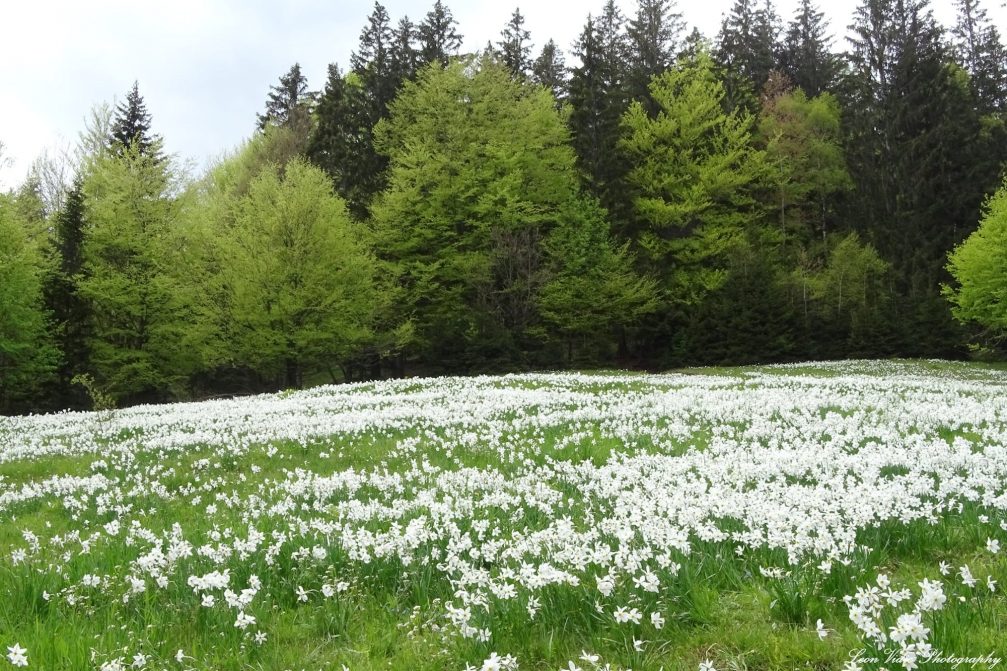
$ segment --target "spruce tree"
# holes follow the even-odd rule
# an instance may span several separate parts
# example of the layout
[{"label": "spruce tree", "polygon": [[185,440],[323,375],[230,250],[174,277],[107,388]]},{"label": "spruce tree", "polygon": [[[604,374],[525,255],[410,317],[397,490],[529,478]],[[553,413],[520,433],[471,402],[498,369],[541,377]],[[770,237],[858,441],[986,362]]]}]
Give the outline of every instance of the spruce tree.
[{"label": "spruce tree", "polygon": [[957,18],[955,27],[952,31],[955,54],[959,62],[970,75],[972,87],[976,95],[981,112],[985,114],[998,113],[1007,113],[1007,53],[999,32],[977,0],[956,0]]},{"label": "spruce tree", "polygon": [[533,81],[551,90],[558,102],[562,102],[565,98],[568,85],[568,71],[565,64],[562,52],[551,38],[543,48],[541,53],[532,67]]},{"label": "spruce tree", "polygon": [[55,402],[61,407],[81,407],[84,400],[77,396],[75,386],[70,384],[73,376],[88,370],[88,352],[86,343],[90,318],[86,303],[78,293],[77,286],[83,267],[83,251],[85,219],[83,185],[82,179],[78,177],[68,192],[64,204],[54,217],[53,233],[58,266],[45,287],[46,304],[51,313],[56,330],[57,343],[63,355],[61,363],[57,371],[58,384],[53,393]]},{"label": "spruce tree", "polygon": [[648,88],[652,78],[663,72],[674,63],[683,26],[681,15],[673,11],[674,3],[670,0],[640,0],[636,17],[629,22],[627,32],[630,51],[628,81],[631,96],[636,100],[649,101]]},{"label": "spruce tree", "polygon": [[926,0],[865,0],[855,14],[850,60],[852,72],[845,103],[846,149],[856,196],[847,217],[863,226],[865,236],[892,265],[894,287],[901,297],[889,322],[901,326],[903,351],[909,355],[954,356],[960,335],[953,327],[949,313],[939,297],[945,254],[974,228],[987,178],[977,173],[985,169],[976,161],[981,125],[965,73],[949,62],[941,31]]},{"label": "spruce tree", "polygon": [[151,156],[160,160],[162,147],[161,137],[151,132],[151,116],[148,112],[144,101],[138,90],[138,82],[134,82],[133,86],[127,95],[126,100],[116,106],[109,139],[110,144],[115,152],[121,155],[127,147],[135,146],[139,154]]},{"label": "spruce tree", "polygon": [[258,126],[261,131],[269,124],[281,126],[301,126],[310,118],[312,98],[308,91],[308,84],[306,76],[302,72],[299,63],[295,63],[285,75],[281,76],[279,84],[272,86],[266,102],[266,110],[264,114],[258,115]]},{"label": "spruce tree", "polygon": [[524,27],[525,18],[521,15],[519,8],[515,8],[511,18],[501,33],[501,39],[497,44],[497,51],[503,64],[518,78],[526,78],[530,73],[532,64],[531,53],[530,33]]},{"label": "spruce tree", "polygon": [[831,52],[827,21],[812,0],[802,0],[798,11],[789,25],[782,50],[780,66],[783,72],[811,98],[831,90],[835,84],[840,71],[839,58]]},{"label": "spruce tree", "polygon": [[618,232],[623,227],[628,216],[628,197],[620,182],[627,168],[618,150],[621,117],[628,104],[625,64],[626,46],[622,15],[610,0],[598,19],[590,16],[575,46],[575,54],[580,63],[571,73],[569,100],[572,107],[569,121],[574,149],[586,185],[608,211]]},{"label": "spruce tree", "polygon": [[462,42],[462,36],[456,29],[457,23],[453,17],[450,9],[439,0],[436,0],[433,7],[419,25],[417,29],[421,62],[425,64],[437,61],[443,65],[447,65],[449,57],[456,53]]},{"label": "spruce tree", "polygon": [[415,45],[417,30],[408,17],[403,17],[399,22],[392,35],[393,39],[391,46],[391,79],[401,82],[413,79],[420,65],[420,55]]},{"label": "spruce tree", "polygon": [[[779,20],[770,0],[766,0],[764,7],[756,7],[754,0],[736,0],[730,12],[723,22],[718,40],[716,58],[731,77],[740,79],[740,83],[747,84],[753,94],[760,93],[769,76],[770,71],[777,68],[779,51],[778,36],[780,31]],[[744,91],[739,91],[737,95],[732,95],[737,101],[750,106],[754,104],[754,98],[745,99]]]}]

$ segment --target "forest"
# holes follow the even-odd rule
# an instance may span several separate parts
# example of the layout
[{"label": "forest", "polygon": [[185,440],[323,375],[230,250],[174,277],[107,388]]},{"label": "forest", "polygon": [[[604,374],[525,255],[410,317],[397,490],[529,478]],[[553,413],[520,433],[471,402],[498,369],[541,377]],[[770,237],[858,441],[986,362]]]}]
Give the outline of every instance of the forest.
[{"label": "forest", "polygon": [[40,157],[23,183],[0,195],[0,413],[25,413],[202,398],[407,375],[608,367],[639,369],[871,357],[1003,358],[1007,331],[1007,49],[978,0],[957,0],[954,26],[939,25],[927,0],[864,0],[840,40],[812,0],[803,0],[793,17],[779,17],[770,1],[736,0],[715,37],[688,28],[672,0],[642,0],[628,17],[610,0],[588,17],[571,52],[528,33],[519,9],[483,51],[461,54],[462,35],[449,7],[438,0],[420,22],[394,18],[376,2],[348,64],[331,64],[321,89],[313,89],[296,63],[267,91],[264,112],[249,122],[250,139],[198,176],[167,152],[137,82],[118,104],[93,107],[71,158]]}]

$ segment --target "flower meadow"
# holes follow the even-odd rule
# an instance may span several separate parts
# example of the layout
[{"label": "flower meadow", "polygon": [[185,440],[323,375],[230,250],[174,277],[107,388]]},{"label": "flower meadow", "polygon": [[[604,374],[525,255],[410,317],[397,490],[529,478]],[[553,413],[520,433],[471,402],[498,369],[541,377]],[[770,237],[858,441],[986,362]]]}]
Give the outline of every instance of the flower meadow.
[{"label": "flower meadow", "polygon": [[401,380],[323,387],[263,396],[97,412],[0,418],[0,669],[535,669],[835,669],[995,668],[1007,655],[1007,559],[1007,372],[965,363],[860,361],[737,369],[704,369],[661,375],[568,373]]}]

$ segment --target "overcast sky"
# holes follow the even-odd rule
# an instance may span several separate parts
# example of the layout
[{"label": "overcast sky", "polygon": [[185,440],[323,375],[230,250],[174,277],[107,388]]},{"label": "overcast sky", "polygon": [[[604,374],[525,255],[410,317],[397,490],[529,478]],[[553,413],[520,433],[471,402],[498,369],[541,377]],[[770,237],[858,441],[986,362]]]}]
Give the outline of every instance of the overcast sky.
[{"label": "overcast sky", "polygon": [[[26,0],[5,2],[0,14],[0,82],[5,92],[0,108],[0,139],[12,164],[0,170],[0,190],[16,186],[34,159],[46,148],[74,142],[89,110],[96,104],[123,98],[134,80],[138,80],[156,131],[165,138],[167,150],[200,166],[249,137],[270,87],[295,62],[300,62],[312,89],[322,88],[328,63],[347,64],[373,3],[336,0]],[[536,48],[552,37],[568,55],[589,11],[597,14],[604,0],[540,0],[519,5]],[[446,0],[465,38],[464,51],[482,48],[488,40],[496,41],[514,6],[509,2],[495,4],[474,0]],[[713,38],[733,0],[680,1],[678,6],[688,24]],[[819,0],[826,9],[838,48],[846,49],[845,34],[858,0]],[[418,23],[434,0],[385,0],[394,24],[404,14]],[[1007,32],[1007,11],[1000,0],[984,0],[991,18]],[[934,2],[936,17],[948,26],[954,17],[952,0]],[[789,22],[798,0],[776,0],[777,11]],[[636,0],[617,1],[627,17],[635,12]]]}]

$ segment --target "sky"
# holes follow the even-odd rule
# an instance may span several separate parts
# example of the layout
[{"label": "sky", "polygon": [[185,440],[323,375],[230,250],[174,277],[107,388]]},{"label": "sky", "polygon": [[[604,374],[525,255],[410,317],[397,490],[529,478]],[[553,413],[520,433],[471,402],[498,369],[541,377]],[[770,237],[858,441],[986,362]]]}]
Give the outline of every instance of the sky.
[{"label": "sky", "polygon": [[[0,107],[0,141],[5,145],[0,173],[0,191],[17,186],[37,156],[73,144],[84,125],[85,118],[94,105],[121,100],[137,80],[157,133],[164,137],[167,151],[189,161],[197,171],[250,136],[271,86],[298,61],[312,90],[323,88],[328,63],[336,62],[345,68],[374,3],[337,0],[5,0],[0,11],[0,83],[6,92]],[[604,0],[540,0],[519,5],[536,50],[551,37],[568,55],[589,13],[598,13]],[[465,38],[462,51],[476,50],[497,39],[515,5],[481,0],[446,0]],[[679,0],[678,7],[688,25],[713,38],[733,0]],[[846,29],[860,0],[822,0],[838,50],[846,48]],[[419,23],[434,0],[384,0],[394,25],[404,14]],[[991,19],[1007,33],[1007,11],[1002,0],[984,0]],[[935,17],[947,26],[954,22],[953,0],[934,0]],[[799,0],[775,0],[777,11],[788,22]],[[634,15],[637,0],[616,0],[625,15]]]}]

